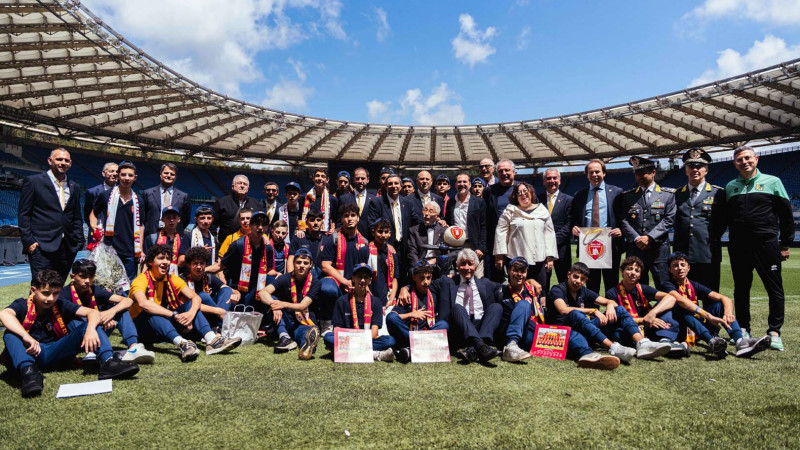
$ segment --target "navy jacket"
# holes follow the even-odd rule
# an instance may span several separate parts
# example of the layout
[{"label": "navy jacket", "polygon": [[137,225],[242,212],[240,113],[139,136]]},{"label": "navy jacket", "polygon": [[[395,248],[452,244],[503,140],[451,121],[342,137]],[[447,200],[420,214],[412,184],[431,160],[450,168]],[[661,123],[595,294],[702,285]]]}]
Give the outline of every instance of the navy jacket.
[{"label": "navy jacket", "polygon": [[[558,255],[559,260],[565,260],[570,252],[570,246],[572,238],[572,221],[571,217],[573,201],[573,197],[564,193],[559,191],[554,204],[551,216],[555,230]],[[543,192],[538,195],[538,202],[546,206],[548,205],[548,196],[547,192]]]},{"label": "navy jacket", "polygon": [[[467,237],[473,249],[482,251],[485,255],[487,253],[486,238],[486,205],[483,199],[474,195],[470,195],[467,214]],[[454,225],[454,209],[458,198],[454,197],[449,200],[444,216],[444,220],[450,225]]]},{"label": "navy jacket", "polygon": [[[144,234],[147,235],[157,232],[162,209],[161,200],[161,186],[159,185],[145,190],[142,194],[142,198],[144,203],[143,208],[145,212],[146,220],[144,224]],[[191,221],[191,203],[188,194],[180,190],[173,186],[171,205],[179,210],[180,222],[177,228],[179,233],[182,233],[185,228]]]},{"label": "navy jacket", "polygon": [[24,179],[18,206],[18,223],[23,249],[27,254],[27,249],[33,244],[38,242],[41,250],[45,252],[57,252],[62,245],[62,237],[66,240],[66,246],[73,253],[81,249],[85,243],[85,238],[83,234],[80,200],[80,186],[74,181],[67,179],[70,196],[64,209],[62,210],[56,189],[47,173],[29,175]]},{"label": "navy jacket", "polygon": [[[608,224],[610,228],[618,228],[619,226],[617,219],[623,192],[622,188],[606,183],[605,186]],[[581,227],[585,226],[584,219],[586,211],[586,204],[588,199],[589,187],[578,191],[572,200],[571,224],[570,228],[577,226]],[[613,250],[618,253],[624,250],[624,239],[620,237],[613,239]]]},{"label": "navy jacket", "polygon": [[[371,223],[369,219],[369,214],[370,206],[380,199],[373,194],[366,192],[364,202],[363,208],[359,217],[358,230],[365,239],[372,242],[373,238],[370,228]],[[357,201],[355,193],[349,193],[342,195],[339,199],[339,205],[349,204],[353,204],[357,205]]]},{"label": "navy jacket", "polygon": [[385,218],[391,223],[392,233],[388,243],[394,247],[401,255],[405,250],[405,242],[409,234],[410,227],[421,222],[421,216],[417,214],[412,205],[412,201],[407,197],[398,196],[398,200],[400,204],[402,235],[403,242],[398,243],[396,239],[396,233],[391,204],[388,195],[377,198],[377,201],[371,203],[368,218],[369,224],[381,217]]}]

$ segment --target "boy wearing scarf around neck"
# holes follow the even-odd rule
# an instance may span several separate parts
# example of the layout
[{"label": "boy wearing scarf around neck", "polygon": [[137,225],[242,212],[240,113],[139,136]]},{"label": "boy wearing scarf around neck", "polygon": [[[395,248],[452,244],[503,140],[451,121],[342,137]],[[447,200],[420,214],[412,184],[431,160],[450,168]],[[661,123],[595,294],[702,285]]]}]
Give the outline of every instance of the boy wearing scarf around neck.
[{"label": "boy wearing scarf around neck", "polygon": [[[370,330],[373,341],[373,360],[378,361],[394,362],[392,347],[396,344],[393,336],[379,336],[379,331],[383,324],[383,310],[381,300],[377,297],[371,295],[369,287],[372,281],[373,269],[369,264],[360,263],[352,268],[353,275],[352,279],[353,293],[343,295],[337,299],[334,310],[332,323],[334,327],[349,329],[365,329]],[[325,345],[329,350],[333,350],[334,342],[334,333],[329,333],[324,336]]]},{"label": "boy wearing scarf around neck", "polygon": [[[100,362],[99,379],[118,379],[131,377],[140,371],[138,365],[121,361],[113,357],[112,348],[100,324],[100,311],[75,304],[68,300],[57,298],[63,283],[61,276],[55,270],[44,270],[33,276],[29,297],[17,299],[0,312],[0,321],[6,329],[3,338],[6,347],[2,357],[10,367],[18,371],[21,381],[21,392],[23,397],[39,396],[43,389],[43,376],[41,370],[59,366],[59,364],[83,351],[96,353]],[[77,326],[69,327],[70,322],[78,320]]]},{"label": "boy wearing scarf around neck", "polygon": [[137,274],[137,267],[144,255],[142,248],[145,218],[143,206],[143,200],[131,189],[137,177],[136,167],[130,162],[119,163],[117,186],[102,193],[95,202],[89,221],[89,225],[92,230],[101,229],[104,234],[103,242],[113,247],[123,264],[129,279],[133,280]]},{"label": "boy wearing scarf around neck", "polygon": [[270,235],[269,244],[272,249],[273,258],[272,269],[267,273],[274,278],[287,272],[286,267],[289,257],[289,243],[285,242],[288,234],[288,224],[283,220],[280,219],[272,223],[270,230]]},{"label": "boy wearing scarf around neck", "polygon": [[202,302],[200,310],[213,327],[221,326],[225,313],[230,310],[231,306],[239,301],[240,293],[229,287],[216,276],[207,272],[206,264],[209,258],[209,250],[203,247],[193,247],[187,251],[185,261],[188,271],[180,276],[194,292],[200,297]]},{"label": "boy wearing scarf around neck", "polygon": [[[162,209],[162,221],[164,225],[158,232],[151,234],[145,239],[143,251],[146,254],[151,246],[158,244],[166,245],[172,249],[173,257],[169,269],[169,273],[173,275],[179,275],[180,270],[184,267],[184,256],[189,247],[190,239],[186,239],[182,234],[178,232],[178,226],[180,223],[180,214],[177,208],[169,206]],[[144,271],[144,266],[141,270]]]},{"label": "boy wearing scarf around neck", "polygon": [[[681,344],[676,341],[680,330],[680,326],[673,316],[673,308],[675,304],[675,298],[667,293],[646,284],[639,283],[644,264],[641,259],[635,256],[628,256],[620,265],[621,279],[617,286],[607,290],[605,298],[611,299],[617,304],[625,309],[639,327],[641,332],[651,340],[671,344],[671,350],[668,356],[677,358],[690,356],[687,346]],[[631,345],[631,341],[623,337],[624,342]],[[650,302],[655,302],[654,306]]]},{"label": "boy wearing scarf around neck", "polygon": [[207,262],[206,271],[210,273],[217,273],[219,269],[218,261],[219,257],[218,253],[219,247],[219,243],[210,230],[214,217],[213,209],[209,206],[203,205],[196,210],[195,215],[195,226],[191,232],[186,232],[183,237],[189,244],[189,248],[202,247],[208,250],[209,254],[209,258]]},{"label": "boy wearing scarf around neck", "polygon": [[[670,280],[663,284],[663,289],[676,299],[676,305],[673,309],[673,315],[680,325],[684,333],[692,333],[708,344],[708,353],[723,359],[727,354],[727,341],[718,335],[721,328],[725,329],[736,345],[736,357],[748,357],[770,348],[771,338],[768,334],[760,338],[744,337],[742,330],[734,315],[733,303],[730,298],[710,289],[702,284],[689,280],[688,275],[691,268],[686,253],[674,252],[668,260]],[[699,301],[703,302],[701,308]]]},{"label": "boy wearing scarf around neck", "polygon": [[[216,263],[219,267],[219,260],[221,260],[227,252],[231,244],[250,233],[250,223],[253,212],[252,208],[244,207],[238,211],[238,216],[239,229],[235,232],[224,239],[220,245],[218,256]],[[223,273],[220,268],[219,274]]]},{"label": "boy wearing scarf around neck", "polygon": [[316,168],[313,174],[312,178],[314,185],[304,197],[302,215],[297,227],[296,236],[300,238],[307,227],[306,221],[309,210],[316,209],[323,213],[322,233],[326,235],[330,235],[336,232],[336,226],[339,218],[337,214],[339,207],[339,201],[336,196],[329,192],[328,185],[329,179],[327,169],[321,168]]},{"label": "boy wearing scarf around neck", "polygon": [[203,314],[198,314],[202,302],[200,298],[180,277],[169,273],[169,267],[173,258],[172,250],[164,244],[156,244],[148,250],[146,257],[146,270],[132,282],[130,296],[134,301],[130,313],[139,332],[142,336],[142,340],[152,342],[171,342],[180,349],[182,362],[194,361],[199,354],[196,344],[181,335],[196,332],[206,341],[206,355],[229,352],[241,343],[241,338],[225,339],[219,334],[213,332]]},{"label": "boy wearing scarf around neck", "polygon": [[412,274],[413,285],[408,288],[410,292],[410,305],[398,304],[393,309],[386,317],[387,325],[390,335],[396,340],[396,349],[395,356],[399,362],[404,363],[410,362],[410,344],[409,335],[411,330],[448,330],[448,320],[450,313],[450,305],[432,293],[429,289],[433,278],[434,266],[421,259],[411,270]]},{"label": "boy wearing scarf around neck", "polygon": [[271,320],[277,325],[278,343],[275,348],[275,353],[284,353],[297,348],[299,342],[301,347],[298,358],[302,360],[310,360],[315,351],[320,335],[313,313],[308,308],[320,298],[320,283],[316,276],[311,269],[312,265],[312,256],[309,250],[300,248],[294,255],[294,268],[293,272],[282,275],[258,293],[258,299],[261,303],[265,304],[269,311],[265,316],[265,320]]},{"label": "boy wearing scarf around neck", "polygon": [[257,301],[257,292],[265,288],[270,282],[274,281],[275,277],[269,275],[274,259],[266,234],[268,218],[267,214],[261,211],[253,212],[250,222],[250,233],[234,242],[229,248],[220,262],[220,266],[229,285],[240,293],[241,300],[245,305],[252,306],[259,312],[266,314],[267,310],[261,302]]},{"label": "boy wearing scarf around neck", "polygon": [[373,274],[370,291],[373,296],[379,299],[384,307],[389,307],[395,305],[399,284],[399,260],[397,252],[388,242],[391,235],[391,224],[386,218],[379,218],[371,224],[373,239],[369,244],[369,265],[373,270]]},{"label": "boy wearing scarf around neck", "polygon": [[287,272],[293,272],[293,261],[294,255],[299,249],[303,248],[310,251],[312,255],[312,271],[319,277],[321,273],[320,261],[321,247],[323,236],[321,229],[323,218],[322,213],[316,209],[311,209],[308,213],[306,219],[307,227],[302,237],[292,237],[289,249],[289,256],[287,264]]},{"label": "boy wearing scarf around neck", "polygon": [[[117,295],[101,287],[94,285],[94,281],[97,267],[94,261],[83,259],[74,262],[70,276],[72,280],[70,284],[63,288],[59,294],[59,299],[100,311],[100,325],[107,335],[111,334],[116,327],[122,336],[122,341],[128,348],[121,360],[127,362],[140,364],[153,362],[155,356],[154,352],[145,349],[144,345],[139,343],[137,330],[129,313],[129,309],[133,302],[130,298]],[[80,321],[71,321],[67,328],[78,325]]]},{"label": "boy wearing scarf around neck", "polygon": [[[585,287],[590,271],[585,264],[579,262],[572,265],[568,272],[567,281],[553,287],[547,297],[546,323],[569,326],[588,341],[608,349],[610,354],[618,358],[623,362],[628,363],[635,357],[644,360],[651,360],[667,354],[672,349],[669,342],[653,342],[644,335],[626,309],[610,299],[602,297]],[[621,342],[635,344],[635,349],[621,344]],[[606,308],[604,313],[599,310],[600,305]],[[570,341],[574,340],[570,334]]]},{"label": "boy wearing scarf around neck", "polygon": [[337,233],[324,237],[321,244],[321,253],[320,257],[322,273],[321,286],[321,297],[315,309],[316,316],[320,321],[323,336],[333,331],[331,321],[336,300],[339,296],[352,293],[353,288],[351,280],[353,266],[362,263],[368,263],[370,252],[367,239],[358,232],[359,213],[357,205],[348,203],[343,205],[338,209],[342,224],[341,228]]}]

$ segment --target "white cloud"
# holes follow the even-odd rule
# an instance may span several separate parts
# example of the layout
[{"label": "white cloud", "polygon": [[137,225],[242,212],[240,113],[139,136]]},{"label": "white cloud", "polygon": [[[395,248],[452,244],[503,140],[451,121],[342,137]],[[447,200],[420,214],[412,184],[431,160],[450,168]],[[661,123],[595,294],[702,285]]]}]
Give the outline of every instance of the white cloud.
[{"label": "white cloud", "polygon": [[518,36],[516,48],[519,51],[523,50],[527,48],[529,43],[528,38],[531,30],[530,26],[526,25],[522,29]]},{"label": "white cloud", "polygon": [[706,0],[703,4],[685,15],[684,19],[694,18],[711,20],[729,16],[748,19],[758,22],[776,25],[800,25],[800,0]]},{"label": "white cloud", "polygon": [[476,28],[475,22],[472,16],[468,14],[462,14],[459,16],[460,28],[460,33],[451,41],[454,53],[456,58],[466,64],[473,68],[476,63],[487,61],[488,57],[495,53],[496,49],[490,45],[490,41],[496,35],[496,31],[494,27],[489,27],[482,31]]},{"label": "white cloud", "polygon": [[689,86],[694,86],[737,75],[800,57],[800,45],[787,46],[786,42],[782,39],[768,34],[763,40],[754,42],[753,46],[749,48],[745,54],[729,48],[720,52],[717,61],[717,68],[705,70],[701,75],[690,82]]},{"label": "white cloud", "polygon": [[[183,0],[140,0],[136,1],[96,0],[83,1],[92,11],[138,46],[186,76],[211,88],[233,96],[240,96],[240,84],[262,80],[264,76],[254,60],[258,52],[276,49],[285,49],[313,38],[315,33],[343,40],[347,39],[339,17],[342,6],[340,1],[304,0],[192,0],[191,4]],[[302,17],[312,17],[302,22],[294,22],[288,13],[292,10],[300,10]]]},{"label": "white cloud", "polygon": [[297,79],[282,79],[275,84],[270,88],[266,90],[266,96],[262,102],[264,106],[272,109],[285,110],[289,110],[293,112],[304,112],[307,108],[307,104],[308,98],[313,94],[314,89],[305,85],[307,76],[303,69],[303,63],[290,58],[287,62],[291,65]]},{"label": "white cloud", "polygon": [[383,42],[389,35],[391,31],[391,28],[388,22],[388,19],[386,11],[380,8],[375,8],[375,17],[377,21],[378,27],[376,37],[379,42]]},{"label": "white cloud", "polygon": [[399,108],[391,109],[393,103],[389,101],[372,100],[366,104],[370,121],[386,123],[410,123],[427,126],[434,125],[456,125],[464,123],[465,116],[457,94],[448,88],[447,84],[442,82],[426,97],[419,88],[409,89],[399,101]]}]

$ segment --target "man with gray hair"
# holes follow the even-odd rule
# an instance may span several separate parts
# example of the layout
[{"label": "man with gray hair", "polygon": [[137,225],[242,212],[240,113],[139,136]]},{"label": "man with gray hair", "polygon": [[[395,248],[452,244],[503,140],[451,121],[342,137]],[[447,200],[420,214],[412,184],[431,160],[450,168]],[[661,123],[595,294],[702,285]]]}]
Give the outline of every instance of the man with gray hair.
[{"label": "man with gray hair", "polygon": [[572,264],[571,251],[572,232],[571,227],[571,214],[573,197],[560,191],[561,176],[558,170],[554,168],[548,168],[543,175],[543,182],[545,191],[538,195],[539,203],[546,205],[552,220],[556,235],[558,259],[553,263],[553,267],[548,270],[545,291],[549,288],[552,275],[555,271],[559,283],[567,281],[567,273]]},{"label": "man with gray hair", "polygon": [[457,275],[452,278],[443,276],[430,285],[432,293],[442,300],[449,301],[452,306],[450,323],[451,327],[449,334],[452,348],[462,348],[457,354],[467,363],[477,360],[484,364],[500,355],[500,351],[490,345],[494,342],[496,332],[500,326],[503,314],[502,300],[500,296],[502,285],[483,278],[475,278],[475,272],[479,259],[476,253],[471,249],[462,249],[458,254],[456,262]]},{"label": "man with gray hair", "polygon": [[409,230],[407,241],[407,253],[406,255],[408,267],[413,267],[419,260],[424,259],[428,260],[431,264],[436,264],[437,258],[441,255],[441,251],[432,249],[431,246],[438,246],[443,244],[443,235],[445,227],[440,224],[439,219],[441,208],[437,202],[431,201],[422,208],[422,223],[412,226]]},{"label": "man with gray hair", "polygon": [[[84,199],[84,222],[88,225],[90,215],[93,209],[96,199],[104,192],[116,186],[118,179],[118,164],[113,162],[108,162],[104,164],[101,174],[103,177],[103,183],[97,185],[87,190]],[[90,228],[88,235],[88,243],[93,242],[92,237],[92,231]]]},{"label": "man with gray hair", "polygon": [[480,176],[484,181],[485,186],[490,186],[498,182],[498,178],[494,175],[495,169],[495,165],[492,159],[488,158],[484,158],[479,162],[479,166]]},{"label": "man with gray hair", "polygon": [[[487,187],[483,192],[483,198],[486,204],[486,226],[487,230],[486,235],[486,247],[489,253],[494,249],[494,245],[496,230],[499,218],[503,213],[508,205],[510,196],[515,185],[515,179],[516,169],[515,165],[511,160],[503,159],[497,165],[498,182]],[[491,279],[498,282],[502,282],[505,278],[502,270],[497,270],[493,269],[491,264],[486,264],[486,268],[489,272]],[[493,260],[492,255],[486,255],[489,261]]]},{"label": "man with gray hair", "polygon": [[213,227],[218,229],[217,239],[220,243],[229,235],[234,233],[239,227],[238,220],[238,211],[245,206],[253,211],[260,211],[261,206],[258,200],[247,195],[249,191],[249,180],[247,176],[240,174],[233,178],[231,194],[220,198],[216,198],[214,206],[215,220]]}]

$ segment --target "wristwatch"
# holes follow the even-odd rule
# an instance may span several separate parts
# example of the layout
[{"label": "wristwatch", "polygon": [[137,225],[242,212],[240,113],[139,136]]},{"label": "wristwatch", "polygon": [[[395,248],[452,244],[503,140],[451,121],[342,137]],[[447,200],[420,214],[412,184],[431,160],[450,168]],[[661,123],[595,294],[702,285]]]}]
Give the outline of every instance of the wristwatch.
[{"label": "wristwatch", "polygon": [[177,311],[173,311],[172,314],[172,316],[170,317],[175,318],[178,314],[178,312]]}]

